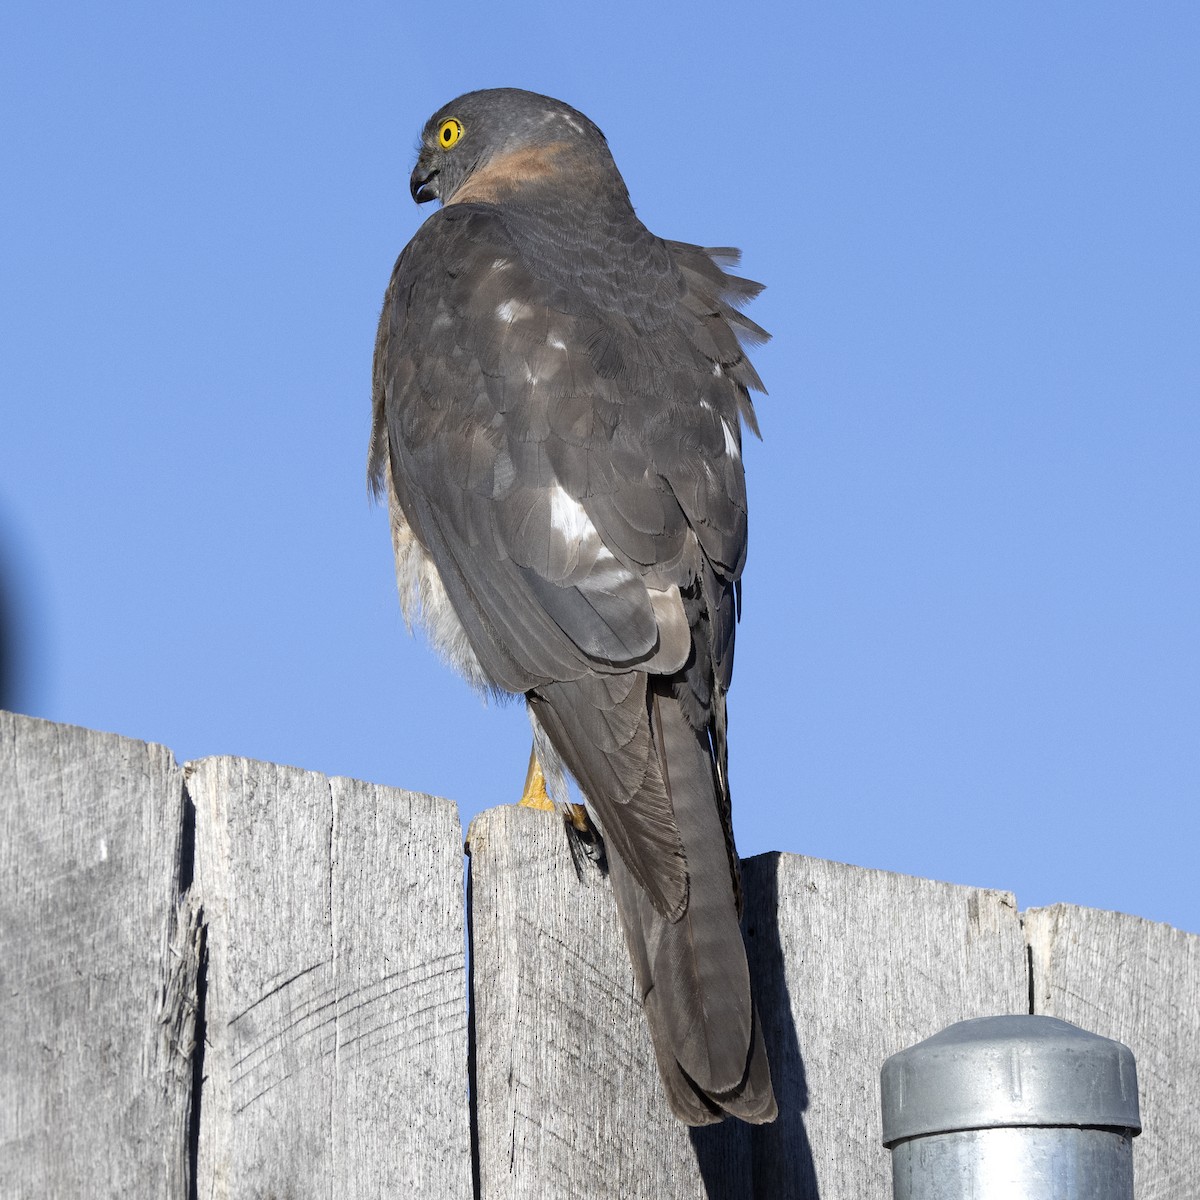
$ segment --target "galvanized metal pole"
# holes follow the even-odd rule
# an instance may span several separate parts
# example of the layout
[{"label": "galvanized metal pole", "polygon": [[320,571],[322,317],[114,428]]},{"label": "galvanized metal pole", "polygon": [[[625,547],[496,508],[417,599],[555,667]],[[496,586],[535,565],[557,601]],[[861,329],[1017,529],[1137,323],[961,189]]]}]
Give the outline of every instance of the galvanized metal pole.
[{"label": "galvanized metal pole", "polygon": [[1017,1014],[963,1021],[886,1060],[881,1071],[883,1142],[892,1151],[894,1200],[1133,1200],[1132,1139],[1140,1130],[1135,1061],[1128,1047],[1056,1018]]}]

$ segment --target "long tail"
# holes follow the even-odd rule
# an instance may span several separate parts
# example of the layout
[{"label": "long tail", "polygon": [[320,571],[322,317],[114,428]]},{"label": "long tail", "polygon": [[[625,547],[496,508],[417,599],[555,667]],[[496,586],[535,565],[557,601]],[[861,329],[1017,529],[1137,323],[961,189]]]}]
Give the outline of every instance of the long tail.
[{"label": "long tail", "polygon": [[677,922],[665,921],[619,860],[609,864],[613,887],[668,1099],[678,1118],[693,1126],[719,1120],[727,1113],[753,1123],[769,1122],[778,1115],[760,1026],[752,999],[746,953],[739,924],[729,850],[719,810],[711,756],[696,732],[687,724],[679,704],[670,697],[656,696],[653,710],[665,777],[686,859],[689,879],[687,910]]},{"label": "long tail", "polygon": [[[609,874],[668,1100],[677,1118],[692,1126],[713,1123],[730,1114],[752,1123],[770,1122],[778,1114],[760,1025],[754,1006],[734,884],[736,866],[722,816],[713,757],[706,740],[689,724],[677,699],[652,687],[648,705],[642,696],[642,720],[653,724],[648,769],[639,768],[644,780],[623,803],[597,802],[593,782],[598,766],[586,745],[589,740],[561,703],[535,704],[535,711],[596,809],[609,849]],[[643,790],[666,794],[686,869],[685,902],[667,916],[616,849],[625,839],[623,827],[638,809]],[[622,753],[606,754],[606,769],[621,769]],[[644,858],[636,868],[643,875],[648,869]]]}]

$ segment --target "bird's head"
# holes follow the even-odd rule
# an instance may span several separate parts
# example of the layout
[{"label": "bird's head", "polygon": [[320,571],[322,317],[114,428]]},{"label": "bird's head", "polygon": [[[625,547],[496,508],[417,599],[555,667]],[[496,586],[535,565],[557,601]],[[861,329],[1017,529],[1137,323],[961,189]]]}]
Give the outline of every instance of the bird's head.
[{"label": "bird's head", "polygon": [[586,116],[556,99],[519,89],[503,88],[468,92],[439,109],[428,121],[422,131],[419,154],[410,179],[411,194],[418,204],[437,198],[445,204],[470,200],[491,201],[505,198],[524,187],[550,181],[560,171],[598,170],[618,176],[603,134]]}]

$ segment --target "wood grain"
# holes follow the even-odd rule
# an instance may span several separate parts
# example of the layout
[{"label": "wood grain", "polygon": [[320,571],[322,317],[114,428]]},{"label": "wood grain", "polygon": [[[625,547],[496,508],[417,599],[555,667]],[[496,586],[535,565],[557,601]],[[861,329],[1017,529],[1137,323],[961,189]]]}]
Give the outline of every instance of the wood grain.
[{"label": "wood grain", "polygon": [[484,812],[470,826],[471,904],[481,1196],[485,1199],[531,1196],[817,1197],[832,1200],[890,1196],[890,1162],[880,1143],[878,1072],[886,1056],[962,1018],[1025,1009],[1028,1000],[1024,946],[1012,895],[939,883],[789,855],[765,855],[745,863],[748,947],[781,1110],[777,1124],[752,1130],[736,1121],[691,1134],[671,1117],[663,1096],[607,884],[594,870],[577,880],[556,818],[511,807]]},{"label": "wood grain", "polygon": [[592,867],[577,879],[566,844],[560,818],[508,805],[479,814],[469,827],[471,935],[480,1193],[484,1200],[531,1197],[653,1199],[744,1195],[750,1169],[745,1127],[732,1123],[704,1131],[700,1147],[667,1108],[607,881]]},{"label": "wood grain", "polygon": [[1092,1032],[1121,1041],[1132,1050],[1136,1059],[1143,1133],[1133,1142],[1135,1192],[1139,1200],[1171,1200],[1195,1194],[1200,1173],[1200,937],[1126,914],[1060,905],[1025,912],[1024,921],[1031,952],[1034,1012],[1066,1019]]},{"label": "wood grain", "polygon": [[664,1099],[606,878],[591,865],[576,875],[557,817],[511,806],[484,812],[471,826],[470,898],[478,1191],[472,1188],[461,835],[454,805],[426,796],[241,759],[207,759],[181,770],[163,747],[0,712],[0,1195],[22,1197],[277,1197],[517,1197],[883,1200],[890,1195],[888,1153],[879,1145],[879,1069],[885,1057],[964,1018],[1033,1008],[1127,1043],[1137,1056],[1144,1131],[1134,1148],[1138,1200],[1170,1200],[1190,1194],[1200,1169],[1200,937],[1122,914],[1059,906],[1017,916],[1012,896],[778,853],[745,862],[747,946],[780,1106],[778,1123],[753,1129],[735,1121],[691,1132],[672,1118]]},{"label": "wood grain", "polygon": [[188,785],[197,809],[197,886],[207,922],[206,1043],[198,1170],[200,1197],[466,1197],[472,1193],[466,1082],[467,1048],[461,833],[455,807],[445,800],[243,759],[218,758],[189,765]]},{"label": "wood grain", "polygon": [[879,1072],[885,1058],[957,1021],[977,1016],[1028,1011],[1025,950],[1014,900],[1010,893],[955,885],[788,854],[766,854],[745,861],[748,946],[780,1108],[778,1122],[753,1131],[753,1195],[781,1200],[883,1200],[891,1195],[891,1159],[881,1144]]},{"label": "wood grain", "polygon": [[178,896],[183,803],[182,771],[162,746],[0,712],[0,1128],[0,1193],[7,1197],[185,1197],[188,1189],[188,1133],[196,960],[196,930]]}]

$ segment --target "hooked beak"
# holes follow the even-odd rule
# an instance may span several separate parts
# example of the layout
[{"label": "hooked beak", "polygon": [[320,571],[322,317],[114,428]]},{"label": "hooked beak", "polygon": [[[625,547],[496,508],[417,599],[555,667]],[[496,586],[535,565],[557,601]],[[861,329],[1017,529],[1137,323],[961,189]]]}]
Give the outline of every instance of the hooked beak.
[{"label": "hooked beak", "polygon": [[425,154],[421,154],[418,159],[410,178],[410,192],[416,204],[422,204],[440,196],[440,189],[437,178],[439,173],[437,167],[432,165]]}]

